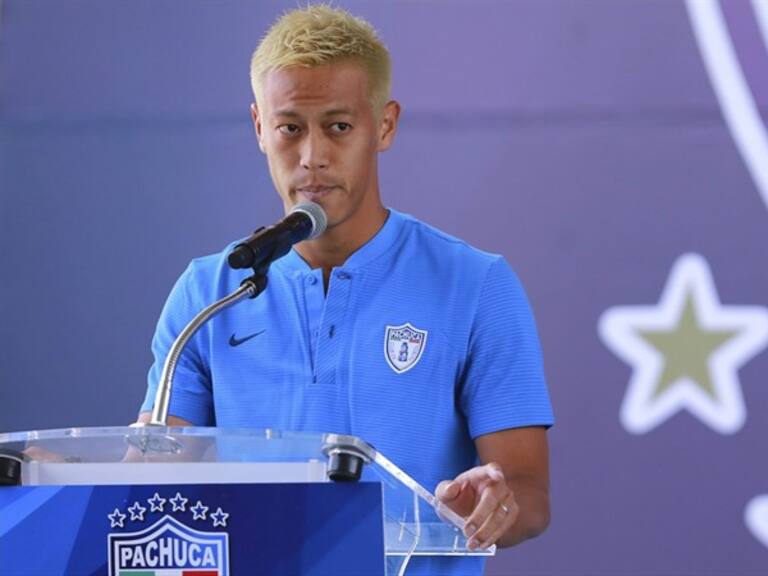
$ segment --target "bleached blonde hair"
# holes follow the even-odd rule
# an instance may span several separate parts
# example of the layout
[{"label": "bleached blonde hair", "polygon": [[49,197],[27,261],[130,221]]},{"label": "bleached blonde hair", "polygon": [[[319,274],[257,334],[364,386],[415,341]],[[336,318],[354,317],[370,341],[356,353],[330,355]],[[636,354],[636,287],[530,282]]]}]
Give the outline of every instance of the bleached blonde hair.
[{"label": "bleached blonde hair", "polygon": [[251,82],[254,96],[259,104],[264,77],[268,71],[296,66],[314,67],[346,60],[359,62],[367,72],[371,103],[378,114],[390,98],[391,86],[391,65],[388,51],[371,25],[366,20],[354,16],[342,9],[323,4],[316,4],[288,12],[275,21],[259,44],[252,57],[250,69]]}]

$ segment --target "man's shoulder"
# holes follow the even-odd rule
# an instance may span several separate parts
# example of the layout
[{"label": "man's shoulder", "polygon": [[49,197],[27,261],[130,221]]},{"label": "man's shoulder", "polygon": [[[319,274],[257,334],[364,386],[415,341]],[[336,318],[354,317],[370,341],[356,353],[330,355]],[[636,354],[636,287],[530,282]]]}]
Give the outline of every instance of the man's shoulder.
[{"label": "man's shoulder", "polygon": [[238,242],[231,243],[218,252],[193,258],[179,278],[177,284],[177,288],[183,287],[188,296],[195,300],[199,298],[204,302],[212,301],[221,297],[230,292],[233,286],[236,287],[245,276],[244,271],[231,269],[227,262],[227,256]]},{"label": "man's shoulder", "polygon": [[405,242],[420,250],[424,250],[438,254],[442,260],[452,260],[456,264],[475,266],[482,268],[488,268],[498,261],[504,259],[502,255],[490,252],[477,248],[465,240],[457,237],[419,219],[409,214],[397,213],[404,220]]},{"label": "man's shoulder", "polygon": [[207,275],[218,270],[226,269],[226,257],[238,242],[231,243],[218,252],[196,257],[191,260],[187,267],[186,273],[192,275]]},{"label": "man's shoulder", "polygon": [[440,283],[446,286],[457,286],[465,295],[476,294],[479,298],[483,294],[499,294],[501,298],[524,300],[525,291],[520,279],[514,269],[503,255],[479,249],[462,239],[445,232],[410,215],[402,214],[404,222],[403,244],[398,255],[398,260],[406,262],[405,266],[410,274],[428,283]]}]

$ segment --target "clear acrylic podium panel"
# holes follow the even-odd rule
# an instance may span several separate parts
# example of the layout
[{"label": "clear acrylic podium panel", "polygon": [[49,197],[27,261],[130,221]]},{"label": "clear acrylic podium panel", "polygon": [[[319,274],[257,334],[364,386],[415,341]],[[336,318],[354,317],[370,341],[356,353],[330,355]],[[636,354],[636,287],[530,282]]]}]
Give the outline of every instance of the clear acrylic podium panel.
[{"label": "clear acrylic podium panel", "polygon": [[381,481],[383,492],[385,550],[388,566],[399,565],[404,570],[410,556],[489,556],[495,554],[495,547],[470,551],[462,531],[465,521],[444,506],[438,516],[433,495],[364,441],[352,436],[285,432],[270,430],[179,427],[111,427],[107,428],[83,428],[0,434],[0,454],[22,454],[22,485],[164,484],[327,482],[328,454],[336,449],[361,456],[366,462],[361,481]]}]

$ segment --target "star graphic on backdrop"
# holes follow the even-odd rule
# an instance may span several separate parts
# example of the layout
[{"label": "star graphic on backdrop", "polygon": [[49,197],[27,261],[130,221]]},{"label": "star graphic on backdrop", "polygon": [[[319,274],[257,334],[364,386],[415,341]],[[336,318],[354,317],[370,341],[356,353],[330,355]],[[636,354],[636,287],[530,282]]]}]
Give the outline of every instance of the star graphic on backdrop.
[{"label": "star graphic on backdrop", "polygon": [[229,513],[224,513],[220,507],[214,512],[210,516],[213,521],[213,527],[227,527],[227,518],[229,517]]},{"label": "star graphic on backdrop", "polygon": [[147,509],[141,505],[137,500],[133,505],[127,509],[130,514],[130,521],[144,521],[144,515]]},{"label": "star graphic on backdrop", "polygon": [[709,370],[708,361],[711,354],[740,332],[736,330],[705,330],[699,325],[693,298],[690,293],[685,296],[682,312],[677,325],[670,330],[637,330],[637,334],[654,347],[665,358],[663,371],[652,394],[656,399],[676,384],[679,380],[687,377],[707,395],[716,400],[716,393]]},{"label": "star graphic on backdrop", "polygon": [[161,496],[156,492],[153,497],[147,500],[148,504],[150,504],[151,508],[151,512],[164,512],[164,505],[167,499],[159,497]]},{"label": "star graphic on backdrop", "polygon": [[686,410],[716,431],[723,434],[735,433],[744,425],[746,414],[738,374],[739,368],[768,345],[768,308],[757,306],[725,306],[720,303],[709,266],[704,258],[695,254],[684,254],[674,264],[659,303],[654,306],[625,306],[608,309],[600,319],[598,329],[603,342],[617,355],[634,367],[621,409],[621,422],[632,433],[646,433],[682,410]]},{"label": "star graphic on backdrop", "polygon": [[754,497],[745,508],[745,523],[755,538],[768,548],[768,494]]},{"label": "star graphic on backdrop", "polygon": [[169,500],[172,505],[172,512],[182,511],[182,512],[186,511],[186,504],[188,501],[188,499],[183,497],[178,491],[175,496]]},{"label": "star graphic on backdrop", "polygon": [[191,507],[190,510],[193,514],[193,520],[205,520],[207,511],[208,511],[208,507],[203,505],[199,500],[195,506]]},{"label": "star graphic on backdrop", "polygon": [[117,527],[122,528],[124,527],[124,522],[127,517],[127,515],[120,512],[120,510],[116,508],[113,513],[108,515],[110,522],[110,527],[113,528]]}]

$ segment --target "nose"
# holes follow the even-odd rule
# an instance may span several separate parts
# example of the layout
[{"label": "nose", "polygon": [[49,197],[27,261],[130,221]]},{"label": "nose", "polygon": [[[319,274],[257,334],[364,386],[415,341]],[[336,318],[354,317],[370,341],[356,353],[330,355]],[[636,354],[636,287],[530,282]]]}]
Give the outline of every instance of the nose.
[{"label": "nose", "polygon": [[309,170],[316,170],[328,168],[330,160],[330,144],[327,137],[320,131],[316,130],[312,130],[305,137],[301,151],[301,158],[300,160],[302,168]]}]

